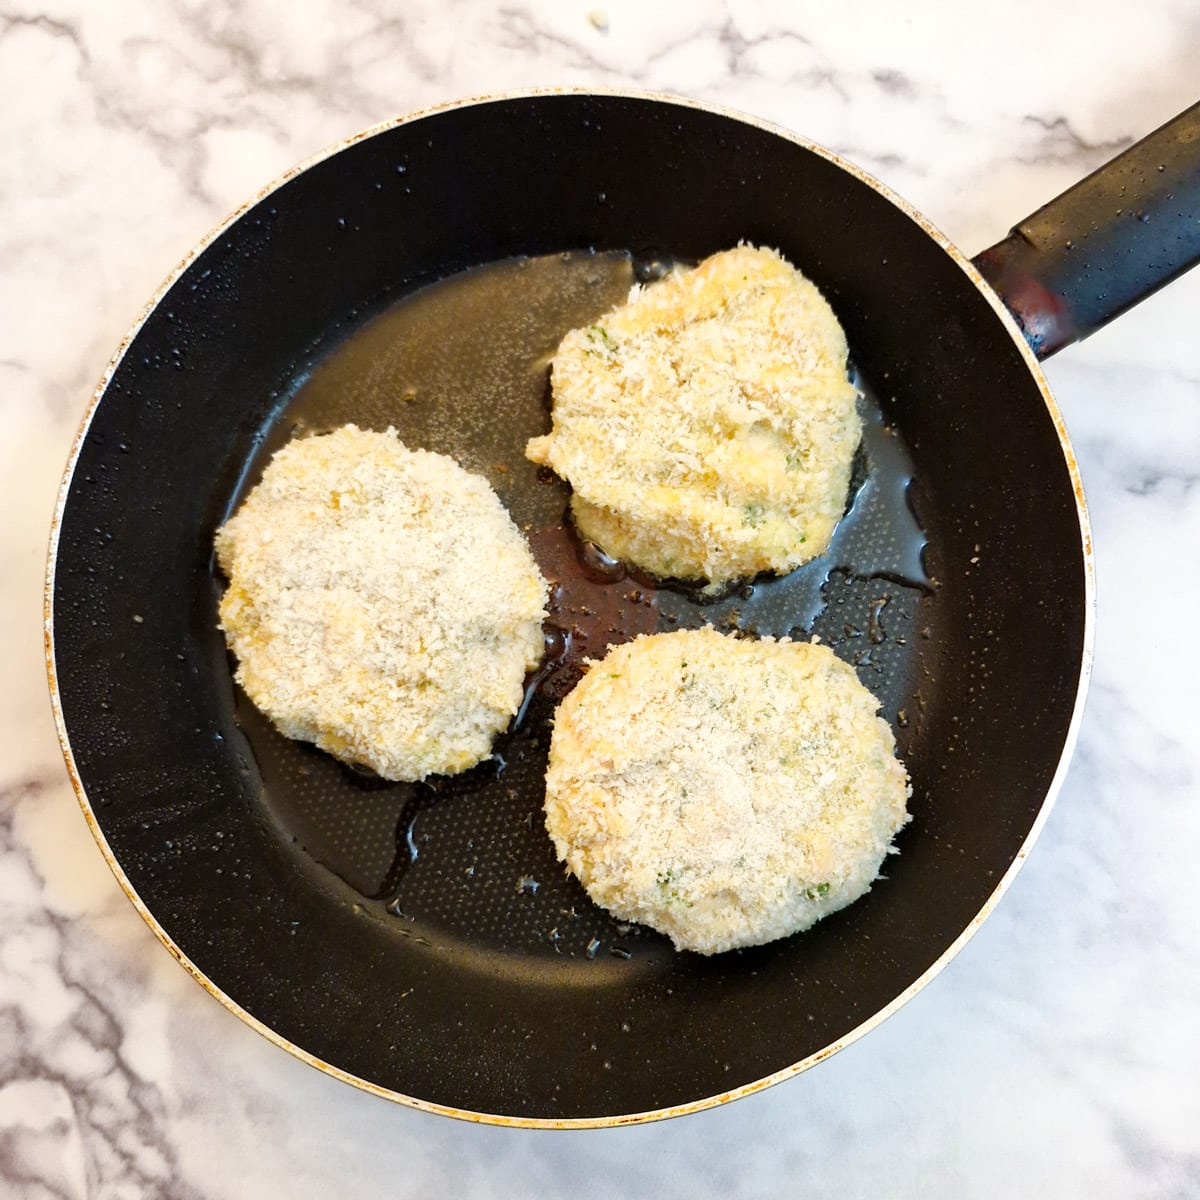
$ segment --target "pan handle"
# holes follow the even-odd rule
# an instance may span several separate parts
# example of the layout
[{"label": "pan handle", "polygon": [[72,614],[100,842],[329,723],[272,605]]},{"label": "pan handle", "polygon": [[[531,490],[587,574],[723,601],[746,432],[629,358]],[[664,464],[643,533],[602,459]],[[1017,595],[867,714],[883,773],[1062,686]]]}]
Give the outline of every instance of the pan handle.
[{"label": "pan handle", "polygon": [[1007,237],[974,258],[974,264],[1014,316],[1038,358],[1045,359],[1064,346],[1085,337],[1200,261],[1200,102],[1174,118],[1016,225]]}]

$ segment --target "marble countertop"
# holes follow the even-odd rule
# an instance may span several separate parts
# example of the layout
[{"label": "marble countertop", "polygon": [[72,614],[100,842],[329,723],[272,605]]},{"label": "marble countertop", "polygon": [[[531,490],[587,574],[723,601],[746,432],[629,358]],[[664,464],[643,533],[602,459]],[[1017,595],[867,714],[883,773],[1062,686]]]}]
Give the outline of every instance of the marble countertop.
[{"label": "marble countertop", "polygon": [[42,2],[0,12],[0,139],[0,403],[3,414],[0,540],[0,730],[0,1193],[19,1197],[464,1196],[765,1196],[785,1193],[901,1197],[1179,1197],[1200,1195],[1200,911],[1194,885],[1200,830],[1200,740],[1194,736],[1194,599],[1200,588],[1200,272],[1183,279],[1046,367],[1080,459],[1094,527],[1099,592],[1095,676],[1074,762],[1036,850],[999,908],[944,973],[881,1027],[813,1071],[731,1105],[654,1125],[583,1132],[525,1131],[468,1125],[391,1105],[322,1075],[274,1047],[208,997],[166,953],[120,891],[91,838],[66,776],[51,720],[42,654],[41,603],[46,540],[62,467],[93,388],[119,340],[167,272],[208,229],[277,173],[345,135],[399,113],[468,94],[535,85],[635,86],[682,93],[777,121],[844,155],[887,182],[970,254],[1128,142],[1195,101],[1200,17],[1192,0],[1070,3],[940,4],[634,3],[320,2]]}]

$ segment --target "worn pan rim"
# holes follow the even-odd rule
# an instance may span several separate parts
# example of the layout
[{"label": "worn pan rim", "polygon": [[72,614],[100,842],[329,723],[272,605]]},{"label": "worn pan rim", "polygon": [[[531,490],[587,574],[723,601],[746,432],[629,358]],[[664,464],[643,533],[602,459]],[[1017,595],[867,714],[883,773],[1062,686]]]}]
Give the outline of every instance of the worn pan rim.
[{"label": "worn pan rim", "polygon": [[[49,540],[43,604],[44,650],[52,711],[66,769],[89,829],[119,886],[160,943],[209,994],[261,1036],[321,1072],[364,1091],[417,1110],[472,1122],[507,1127],[553,1129],[614,1127],[649,1122],[712,1108],[766,1089],[803,1072],[861,1038],[901,1008],[938,975],[972,937],[1009,888],[1044,827],[1067,774],[1080,729],[1093,661],[1095,629],[1095,564],[1087,506],[1078,465],[1063,418],[1039,364],[1011,314],[964,253],[904,199],[855,164],[780,125],[740,111],[665,92],[623,88],[555,87],[508,90],[447,102],[384,121],[334,143],[283,172],[211,229],[175,266],[136,317],[102,373],[72,443],[54,507]],[[210,980],[177,945],[143,901],[111,849],[88,798],[74,758],[59,692],[55,656],[53,598],[62,520],[78,460],[95,415],[117,368],[149,317],[192,263],[245,213],[294,178],[358,142],[436,114],[491,103],[551,96],[593,96],[641,100],[697,110],[756,127],[801,147],[838,166],[877,192],[917,224],[964,272],[996,314],[1030,371],[1056,431],[1075,498],[1083,565],[1083,634],[1076,696],[1059,760],[1038,812],[1016,855],[970,923],[906,989],[843,1037],[799,1061],[752,1082],[679,1105],[627,1114],[576,1118],[525,1117],[476,1111],[432,1102],[378,1085],[317,1057],[261,1021]]]}]

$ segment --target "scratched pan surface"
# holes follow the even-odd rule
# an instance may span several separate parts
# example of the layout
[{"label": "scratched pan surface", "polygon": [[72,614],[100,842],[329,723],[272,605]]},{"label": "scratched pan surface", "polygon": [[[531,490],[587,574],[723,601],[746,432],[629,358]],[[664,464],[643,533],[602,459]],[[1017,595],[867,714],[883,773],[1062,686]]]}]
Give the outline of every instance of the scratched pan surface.
[{"label": "scratched pan surface", "polygon": [[[789,1076],[871,1027],[941,967],[1003,890],[1038,827],[1072,738],[1087,640],[1088,572],[1074,471],[1034,361],[962,260],[910,213],[842,163],[779,132],[692,105],[641,96],[532,95],[452,108],[376,131],[292,176],[217,234],[167,288],[118,356],[89,417],[63,487],[48,594],[52,689],[81,800],[113,869],[152,927],[215,995],[280,1044],[326,1070],[398,1099],[457,1115],[520,1123],[600,1123],[694,1109]],[[754,634],[821,636],[879,696],[913,780],[912,821],[873,892],[800,937],[713,958],[674,953],[664,938],[599,911],[557,864],[541,820],[542,778],[552,707],[577,676],[579,656],[640,631],[704,623]],[[352,420],[449,454],[492,481],[555,584],[548,666],[530,681],[528,707],[491,760],[459,779],[388,785],[277,735],[237,690],[217,623],[212,534],[280,443]],[[824,290],[848,332],[867,430],[843,524],[828,555],[782,581],[758,580],[714,601],[596,566],[563,523],[567,491],[522,458],[525,439],[546,429],[548,357],[566,328],[597,317],[639,279],[743,240],[777,246]]]}]

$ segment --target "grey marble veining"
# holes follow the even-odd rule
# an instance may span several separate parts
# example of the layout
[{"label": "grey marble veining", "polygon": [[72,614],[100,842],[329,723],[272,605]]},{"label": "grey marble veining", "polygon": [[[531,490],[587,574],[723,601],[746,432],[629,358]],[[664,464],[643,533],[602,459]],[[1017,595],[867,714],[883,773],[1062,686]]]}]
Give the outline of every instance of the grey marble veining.
[{"label": "grey marble veining", "polygon": [[654,1126],[573,1134],[474,1127],[392,1106],[323,1076],[272,1046],[213,1001],[164,951],[117,887],[88,832],[63,769],[46,698],[40,625],[44,552],[55,495],[74,431],[110,355],[160,281],[210,227],[281,171],[342,137],[399,113],[486,91],[540,85],[631,86],[680,92],[774,120],[854,160],[906,197],[970,253],[1133,139],[1195,100],[1200,17],[1192,2],[1084,3],[794,5],[705,1],[691,5],[432,2],[158,4],[34,3],[0,9],[0,403],[4,427],[0,537],[0,747],[0,1193],[20,1197],[465,1196],[761,1196],[787,1194],[914,1197],[1187,1197],[1200,1195],[1200,924],[1194,884],[1200,829],[1200,741],[1195,736],[1195,596],[1200,588],[1200,275],[1184,279],[1046,367],[1075,443],[1091,506],[1099,588],[1095,678],[1074,761],[1044,834],[1008,895],[959,957],[913,1001],[867,1037],[811,1072],[735,1104]]}]

